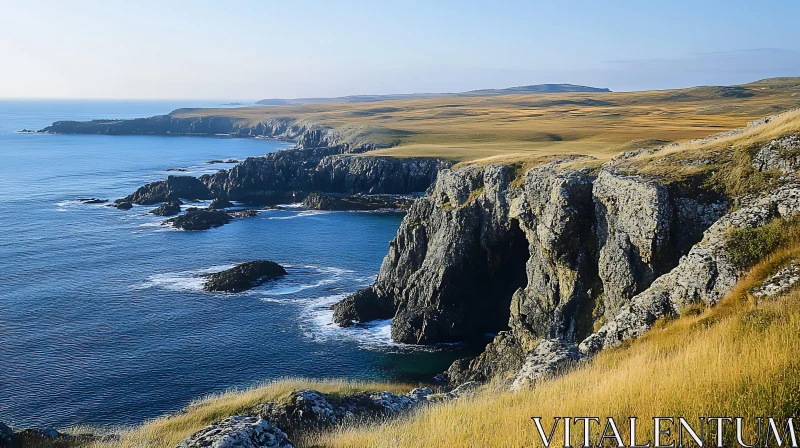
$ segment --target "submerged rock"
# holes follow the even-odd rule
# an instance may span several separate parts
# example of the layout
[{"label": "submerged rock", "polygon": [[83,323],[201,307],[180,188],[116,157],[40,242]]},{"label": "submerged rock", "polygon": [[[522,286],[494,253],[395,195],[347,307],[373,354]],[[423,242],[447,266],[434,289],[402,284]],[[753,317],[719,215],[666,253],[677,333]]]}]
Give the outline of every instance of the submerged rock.
[{"label": "submerged rock", "polygon": [[176,228],[186,230],[206,230],[212,228],[221,226],[230,222],[233,218],[223,210],[212,210],[193,208],[188,208],[184,214],[165,221],[165,223],[170,223]]},{"label": "submerged rock", "polygon": [[166,202],[151,211],[150,213],[159,216],[171,216],[179,214],[181,211],[181,201],[177,200]]},{"label": "submerged rock", "polygon": [[86,204],[101,204],[106,203],[109,201],[107,199],[91,198],[79,198],[79,202]]},{"label": "submerged rock", "polygon": [[265,420],[257,417],[241,416],[232,416],[205,428],[180,442],[176,448],[292,448],[293,445],[285,433]]},{"label": "submerged rock", "polygon": [[414,198],[410,196],[396,195],[362,195],[364,194],[350,195],[317,192],[308,194],[302,203],[305,208],[311,210],[366,210],[399,209],[406,210],[412,205]]},{"label": "submerged rock", "polygon": [[208,291],[240,292],[251,288],[261,283],[287,274],[284,268],[280,265],[274,262],[266,260],[258,260],[239,264],[232,268],[217,273],[209,274],[203,288]]}]

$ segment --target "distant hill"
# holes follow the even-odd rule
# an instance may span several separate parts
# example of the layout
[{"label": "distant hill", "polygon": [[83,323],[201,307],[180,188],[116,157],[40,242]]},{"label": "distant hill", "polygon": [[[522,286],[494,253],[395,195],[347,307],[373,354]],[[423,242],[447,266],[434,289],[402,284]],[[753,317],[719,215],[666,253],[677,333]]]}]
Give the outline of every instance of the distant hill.
[{"label": "distant hill", "polygon": [[274,106],[312,104],[341,103],[357,103],[428,98],[452,97],[487,96],[518,94],[584,92],[593,93],[612,92],[608,89],[568,84],[539,84],[533,85],[513,87],[502,89],[486,89],[455,93],[426,93],[404,94],[370,95],[356,95],[340,97],[327,98],[263,99],[255,103],[259,105]]}]

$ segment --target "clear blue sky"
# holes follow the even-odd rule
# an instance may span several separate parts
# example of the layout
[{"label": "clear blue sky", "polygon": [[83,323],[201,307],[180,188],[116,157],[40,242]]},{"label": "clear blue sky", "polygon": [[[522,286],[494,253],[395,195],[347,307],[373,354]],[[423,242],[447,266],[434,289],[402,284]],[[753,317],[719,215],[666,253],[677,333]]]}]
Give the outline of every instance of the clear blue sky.
[{"label": "clear blue sky", "polygon": [[728,1],[429,1],[199,1],[34,1],[0,0],[0,97],[253,99],[365,94],[458,91],[542,83],[575,83],[621,90],[633,90],[746,82],[770,76],[800,76],[800,2],[794,0]]}]

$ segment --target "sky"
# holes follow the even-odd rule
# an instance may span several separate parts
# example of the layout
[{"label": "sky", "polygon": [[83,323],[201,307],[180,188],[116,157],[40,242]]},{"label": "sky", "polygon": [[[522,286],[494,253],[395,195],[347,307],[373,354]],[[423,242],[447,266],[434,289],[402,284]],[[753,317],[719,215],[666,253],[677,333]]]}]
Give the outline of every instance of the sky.
[{"label": "sky", "polygon": [[800,1],[612,1],[378,1],[318,0],[250,1],[234,0],[218,1],[122,1],[0,0],[0,98],[216,99],[241,100],[399,93],[450,92],[546,83],[573,83],[624,91],[743,83],[774,76],[800,76]]}]

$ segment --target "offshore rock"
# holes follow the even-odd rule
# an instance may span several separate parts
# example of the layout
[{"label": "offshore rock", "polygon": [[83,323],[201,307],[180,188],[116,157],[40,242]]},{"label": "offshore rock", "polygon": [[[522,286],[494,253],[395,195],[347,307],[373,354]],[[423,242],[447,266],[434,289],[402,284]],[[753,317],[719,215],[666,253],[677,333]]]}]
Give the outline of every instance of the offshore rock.
[{"label": "offshore rock", "polygon": [[213,200],[212,201],[208,207],[209,210],[219,210],[231,207],[235,206],[234,205],[234,204],[226,199],[222,199],[218,198]]},{"label": "offshore rock", "polygon": [[123,201],[113,204],[113,206],[120,210],[124,211],[129,210],[133,208],[133,204],[130,202],[126,201]]},{"label": "offshore rock", "polygon": [[171,223],[175,228],[194,231],[199,230],[206,230],[224,225],[231,221],[232,217],[223,210],[212,210],[193,208],[188,208],[184,214],[164,221],[164,223]]},{"label": "offshore rock", "polygon": [[412,205],[414,198],[410,196],[398,195],[364,195],[362,194],[350,195],[330,193],[319,193],[316,192],[308,194],[302,202],[304,208],[311,210],[380,210],[384,209],[407,210]]},{"label": "offshore rock", "polygon": [[149,183],[137,189],[134,193],[116,201],[118,204],[122,202],[129,202],[134,204],[147,205],[183,199],[196,200],[203,200],[212,199],[210,192],[207,186],[198,179],[192,176],[174,176],[170,175],[166,180]]},{"label": "offshore rock", "polygon": [[174,201],[165,202],[154,209],[149,213],[159,216],[171,216],[179,214],[181,211],[181,202],[178,200],[172,200]]},{"label": "offshore rock", "polygon": [[208,291],[240,292],[251,288],[266,281],[288,274],[281,265],[274,262],[266,260],[258,260],[240,264],[226,270],[208,275],[203,288]]},{"label": "offshore rock", "polygon": [[366,322],[378,319],[388,319],[392,317],[395,311],[392,301],[383,296],[379,296],[372,288],[366,288],[356,292],[333,306],[333,321],[343,327],[351,326],[355,322]]},{"label": "offshore rock", "polygon": [[293,446],[285,433],[265,420],[256,417],[242,416],[233,416],[211,425],[201,430],[179,443],[176,448],[292,448]]}]

